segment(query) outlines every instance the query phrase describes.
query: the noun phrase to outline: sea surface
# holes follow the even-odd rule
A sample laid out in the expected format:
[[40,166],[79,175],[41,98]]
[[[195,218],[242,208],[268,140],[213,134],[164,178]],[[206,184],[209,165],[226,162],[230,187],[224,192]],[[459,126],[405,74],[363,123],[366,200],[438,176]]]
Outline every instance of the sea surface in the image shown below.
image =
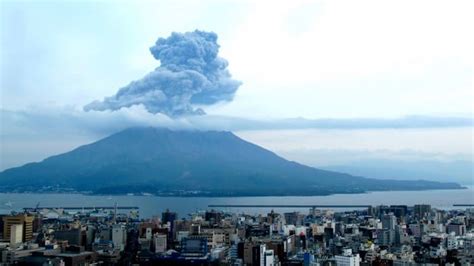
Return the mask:
[[[398,204],[412,206],[416,204],[428,204],[441,209],[454,209],[453,204],[474,204],[474,187],[468,187],[468,189],[456,190],[405,191],[372,192],[363,194],[338,194],[327,196],[311,196],[301,197],[297,196],[279,197],[229,197],[225,198],[191,197],[165,197],[124,195],[120,196],[96,196],[77,194],[45,194],[23,193],[0,193],[0,213],[7,213],[13,210],[20,210],[25,207],[34,207],[38,204],[44,207],[87,207],[110,206],[135,206],[139,207],[140,218],[149,218],[159,214],[167,209],[177,212],[180,218],[186,218],[190,213],[207,210],[209,204],[252,205],[309,205],[313,204],[330,205],[393,205]],[[214,208],[225,211],[252,214],[264,214],[269,212],[272,208]],[[305,208],[296,209],[282,208],[274,208],[278,212],[299,211],[307,214],[309,209]]]

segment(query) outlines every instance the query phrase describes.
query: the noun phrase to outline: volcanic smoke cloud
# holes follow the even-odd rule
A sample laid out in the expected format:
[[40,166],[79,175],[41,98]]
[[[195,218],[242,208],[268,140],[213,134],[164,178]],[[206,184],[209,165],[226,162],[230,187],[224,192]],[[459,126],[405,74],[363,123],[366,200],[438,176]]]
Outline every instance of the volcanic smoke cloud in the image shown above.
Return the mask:
[[233,79],[227,69],[228,61],[218,56],[219,45],[217,43],[217,33],[194,30],[194,32],[179,33],[173,32],[169,38],[159,38],[154,46],[149,49],[154,57],[161,62],[160,66],[140,80],[134,81],[119,90],[116,95],[106,98],[102,101],[95,101],[85,106],[84,111],[94,110],[98,111],[115,110],[125,107],[141,104],[151,113],[162,113],[172,117],[195,114],[204,114],[203,109],[192,107],[196,105],[211,105],[221,101],[231,101],[241,82]]

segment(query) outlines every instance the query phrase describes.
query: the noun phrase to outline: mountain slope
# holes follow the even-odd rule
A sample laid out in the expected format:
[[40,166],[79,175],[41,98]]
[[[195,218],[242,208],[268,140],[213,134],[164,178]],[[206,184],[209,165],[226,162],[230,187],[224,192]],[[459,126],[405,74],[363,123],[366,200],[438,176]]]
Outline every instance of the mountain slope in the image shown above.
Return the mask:
[[389,159],[366,159],[364,160],[359,160],[338,165],[332,165],[321,167],[323,169],[347,173],[354,175],[359,175],[372,178],[385,179],[413,180],[427,178],[430,180],[442,182],[455,182],[466,185],[474,185],[474,162],[465,160],[448,161],[426,160],[419,160],[409,161]]
[[351,193],[372,190],[401,190],[447,188],[459,188],[458,184],[421,181],[402,181],[370,179],[317,169],[286,160],[269,151],[241,139],[229,132],[207,131],[174,131],[166,129],[148,128],[132,128],[117,133],[91,144],[82,146],[72,151],[59,155],[50,157],[39,163],[31,163],[20,167],[8,169],[0,173],[0,185],[6,190],[32,190],[49,186],[79,190],[88,190],[100,193],[148,192],[161,194],[174,193],[193,193],[207,195],[312,195],[336,193]]

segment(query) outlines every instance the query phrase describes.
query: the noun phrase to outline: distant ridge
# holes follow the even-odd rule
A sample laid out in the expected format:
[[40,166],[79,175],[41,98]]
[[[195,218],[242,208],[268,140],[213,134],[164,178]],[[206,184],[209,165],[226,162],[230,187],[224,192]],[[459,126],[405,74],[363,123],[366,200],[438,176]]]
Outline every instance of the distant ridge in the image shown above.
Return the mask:
[[30,163],[20,167],[8,169],[0,173],[0,191],[89,191],[93,193],[112,194],[137,193],[144,192],[158,195],[201,196],[253,196],[276,195],[324,195],[336,193],[359,193],[369,191],[399,190],[450,189],[462,188],[459,184],[424,181],[404,181],[369,179],[336,172],[317,169],[284,159],[270,151],[241,139],[230,132],[222,131],[172,130],[161,128],[129,128],[93,143],[81,146],[69,152],[51,157],[37,163]]

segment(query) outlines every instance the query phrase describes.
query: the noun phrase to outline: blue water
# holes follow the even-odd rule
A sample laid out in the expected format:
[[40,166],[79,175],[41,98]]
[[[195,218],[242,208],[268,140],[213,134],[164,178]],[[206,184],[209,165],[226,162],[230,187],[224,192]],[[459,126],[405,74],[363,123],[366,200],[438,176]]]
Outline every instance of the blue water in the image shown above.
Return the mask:
[[[195,198],[142,196],[92,196],[77,194],[44,194],[0,193],[0,214],[12,210],[18,210],[25,207],[35,207],[39,202],[41,206],[79,207],[86,206],[114,206],[115,202],[119,206],[138,206],[140,210],[140,217],[146,218],[161,214],[164,210],[169,209],[177,212],[181,218],[185,218],[190,213],[208,209],[208,204],[258,204],[262,205],[269,204],[291,205],[318,204],[345,205],[349,204],[356,205],[364,205],[399,204],[411,206],[415,204],[430,204],[434,207],[445,209],[451,209],[453,204],[474,204],[474,186],[467,189],[459,190],[404,191],[374,192],[363,194],[338,194],[327,196],[297,197],[248,197],[214,198],[199,197]],[[225,211],[244,212],[250,214],[261,214],[269,212],[270,208],[220,208]],[[281,212],[297,210],[307,213],[308,209],[293,209],[282,208],[274,210]]]

